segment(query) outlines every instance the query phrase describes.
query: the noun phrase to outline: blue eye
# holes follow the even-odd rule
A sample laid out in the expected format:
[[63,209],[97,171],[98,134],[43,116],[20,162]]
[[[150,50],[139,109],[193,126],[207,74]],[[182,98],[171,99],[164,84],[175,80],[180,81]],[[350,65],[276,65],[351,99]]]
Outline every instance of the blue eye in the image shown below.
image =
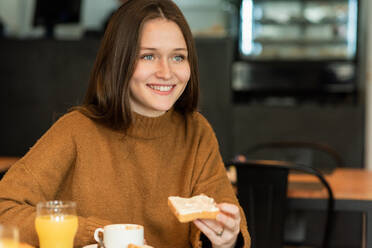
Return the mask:
[[154,60],[154,56],[152,55],[143,55],[141,58],[145,60]]
[[181,55],[176,55],[175,57],[174,55],[174,59],[173,57],[174,61],[178,62],[182,62],[185,58],[185,56]]

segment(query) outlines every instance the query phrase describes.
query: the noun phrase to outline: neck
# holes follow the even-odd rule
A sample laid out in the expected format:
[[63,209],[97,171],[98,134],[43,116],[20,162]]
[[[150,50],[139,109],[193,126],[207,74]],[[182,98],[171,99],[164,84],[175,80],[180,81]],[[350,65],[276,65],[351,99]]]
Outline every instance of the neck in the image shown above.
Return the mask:
[[172,127],[173,119],[176,112],[172,109],[159,116],[145,116],[140,114],[136,112],[132,112],[132,123],[127,132],[128,135],[134,137],[149,139],[160,137],[167,135]]

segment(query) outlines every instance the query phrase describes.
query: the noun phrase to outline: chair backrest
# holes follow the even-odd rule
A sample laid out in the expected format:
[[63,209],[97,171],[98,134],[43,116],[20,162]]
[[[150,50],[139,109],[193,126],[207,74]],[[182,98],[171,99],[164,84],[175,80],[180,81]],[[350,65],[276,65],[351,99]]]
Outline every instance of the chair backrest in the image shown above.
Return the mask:
[[271,165],[263,166],[258,163],[250,162],[244,163],[234,163],[237,171],[237,193],[239,201],[246,214],[247,222],[252,241],[252,248],[277,248],[282,247],[285,215],[286,209],[288,170],[287,168]]
[[328,193],[327,216],[325,227],[325,232],[322,247],[328,247],[334,209],[334,198],[332,190],[322,173],[313,168],[300,165],[286,161],[264,160],[247,160],[243,162],[233,161],[226,163],[227,166],[233,166],[236,168],[237,176],[236,186],[238,199],[246,215],[248,227],[252,240],[252,248],[271,248],[282,247],[283,243],[284,224],[286,213],[287,187],[289,170],[301,171],[316,176],[325,187]]
[[315,142],[289,141],[278,141],[276,142],[259,143],[249,148],[242,153],[244,155],[249,159],[265,159],[285,161],[289,161],[298,164],[304,165],[318,169],[324,173],[328,173],[337,167],[344,167],[344,161],[341,155],[332,147],[326,144]]

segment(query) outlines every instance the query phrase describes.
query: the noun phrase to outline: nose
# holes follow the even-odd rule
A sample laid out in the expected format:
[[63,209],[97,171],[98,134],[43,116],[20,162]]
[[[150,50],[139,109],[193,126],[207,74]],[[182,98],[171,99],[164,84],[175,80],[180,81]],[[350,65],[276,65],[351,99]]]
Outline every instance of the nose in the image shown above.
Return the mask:
[[163,59],[161,60],[160,60],[158,65],[157,74],[156,72],[157,77],[164,79],[170,79],[171,77],[172,71],[171,73],[171,68],[168,61],[169,60]]

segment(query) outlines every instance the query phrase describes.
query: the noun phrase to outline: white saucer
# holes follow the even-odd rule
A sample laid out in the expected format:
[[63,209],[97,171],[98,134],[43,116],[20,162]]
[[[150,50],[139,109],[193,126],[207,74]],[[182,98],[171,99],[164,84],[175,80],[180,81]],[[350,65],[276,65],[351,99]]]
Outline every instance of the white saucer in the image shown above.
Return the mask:
[[82,248],[98,248],[98,245],[96,244],[93,244],[85,246]]

